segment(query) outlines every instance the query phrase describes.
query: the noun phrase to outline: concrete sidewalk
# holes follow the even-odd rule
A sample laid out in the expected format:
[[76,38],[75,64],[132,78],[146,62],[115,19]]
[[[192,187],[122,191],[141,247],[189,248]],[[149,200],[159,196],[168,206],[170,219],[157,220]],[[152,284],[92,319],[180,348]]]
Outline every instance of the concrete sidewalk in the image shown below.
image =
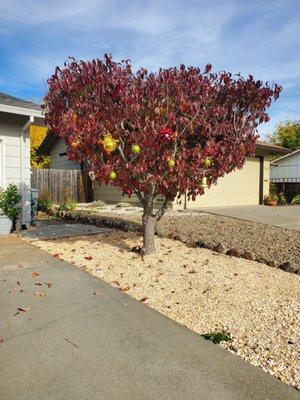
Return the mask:
[[[0,238],[0,337],[0,400],[161,400],[286,400],[299,399],[299,392],[283,384],[276,379],[217,346],[205,341],[198,335],[88,274],[38,249],[17,237]],[[27,311],[17,310],[21,308],[33,307]],[[46,296],[33,295],[38,291]]]

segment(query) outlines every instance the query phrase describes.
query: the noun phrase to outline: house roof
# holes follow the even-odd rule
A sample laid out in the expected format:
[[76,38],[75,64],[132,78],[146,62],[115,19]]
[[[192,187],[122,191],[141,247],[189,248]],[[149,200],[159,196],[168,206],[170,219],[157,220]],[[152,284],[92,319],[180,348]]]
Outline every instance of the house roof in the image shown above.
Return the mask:
[[0,111],[8,113],[23,115],[42,117],[42,110],[41,106],[35,103],[18,98],[7,94],[0,91]]
[[288,157],[293,156],[298,153],[300,152],[300,149],[298,149],[294,151],[279,158],[278,158],[271,163],[271,164],[275,164],[279,161]]
[[271,153],[281,154],[285,155],[291,152],[291,150],[277,145],[257,140],[256,143],[256,149],[258,150],[262,149],[261,150],[269,151],[267,152]]
[[[289,149],[276,145],[257,140],[256,143],[256,151],[263,151],[268,153],[285,154],[290,153],[290,149]],[[37,151],[37,155],[42,155],[49,156],[52,147],[58,138],[54,133],[50,131],[47,135],[44,140],[41,144]]]

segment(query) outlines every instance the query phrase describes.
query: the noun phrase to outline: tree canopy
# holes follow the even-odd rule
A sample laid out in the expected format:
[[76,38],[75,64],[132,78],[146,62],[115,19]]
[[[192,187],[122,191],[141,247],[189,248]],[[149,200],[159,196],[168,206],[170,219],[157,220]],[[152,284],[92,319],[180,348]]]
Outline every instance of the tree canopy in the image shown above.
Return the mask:
[[39,156],[35,153],[44,139],[47,133],[47,127],[32,125],[30,127],[30,148],[31,162],[31,166],[34,168],[49,168],[50,164],[50,162],[49,157]]
[[[145,236],[153,238],[155,222],[159,220],[176,197],[184,194],[193,199],[204,193],[204,180],[210,185],[220,177],[236,168],[242,168],[246,156],[254,155],[258,124],[269,120],[267,109],[278,96],[282,88],[276,84],[272,87],[250,76],[246,78],[223,71],[216,74],[209,63],[202,71],[197,67],[187,67],[182,64],[178,67],[161,69],[155,75],[142,68],[134,73],[130,61],[114,62],[108,54],[101,60],[97,59],[89,62],[70,60],[63,69],[57,67],[55,73],[48,81],[49,89],[44,99],[46,110],[46,122],[54,132],[66,141],[68,158],[86,162],[98,181],[118,187],[128,196],[136,195],[144,208],[144,252],[153,251],[153,243],[147,247]],[[165,199],[161,208],[156,211],[152,208],[156,195],[162,195]]]
[[290,149],[295,150],[300,148],[300,121],[286,121],[280,123],[275,127],[275,131],[269,135],[270,142]]

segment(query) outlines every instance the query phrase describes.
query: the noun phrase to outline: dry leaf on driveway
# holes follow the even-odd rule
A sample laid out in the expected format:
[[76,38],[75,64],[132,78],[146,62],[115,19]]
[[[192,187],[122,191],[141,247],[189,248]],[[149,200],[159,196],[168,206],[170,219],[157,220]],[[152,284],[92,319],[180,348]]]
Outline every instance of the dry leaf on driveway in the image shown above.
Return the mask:
[[39,291],[35,292],[34,295],[36,295],[40,297],[45,297],[45,294],[43,292]]
[[23,312],[27,312],[33,308],[34,307],[30,306],[28,307],[18,307],[18,310]]
[[94,258],[91,256],[85,256],[84,258],[87,260],[91,260]]
[[119,289],[125,292],[130,290],[130,286],[126,286],[121,288]]
[[33,272],[32,275],[32,277],[38,277],[40,274],[37,272]]
[[4,342],[4,338],[0,336],[0,343]]
[[144,301],[148,300],[148,297],[147,298],[146,296],[142,298],[138,301],[142,302],[146,302]]
[[0,279],[0,283],[3,283],[7,281],[4,277],[3,279]]
[[100,295],[101,295],[101,293],[97,291],[94,291],[93,293],[95,296]]
[[47,288],[51,288],[53,286],[53,282],[49,282],[45,284],[49,287]]

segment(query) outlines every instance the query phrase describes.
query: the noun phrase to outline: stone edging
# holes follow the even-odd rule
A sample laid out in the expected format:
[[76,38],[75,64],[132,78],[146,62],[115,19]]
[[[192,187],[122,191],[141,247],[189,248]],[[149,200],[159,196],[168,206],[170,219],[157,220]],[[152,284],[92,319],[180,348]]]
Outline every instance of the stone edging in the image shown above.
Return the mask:
[[[245,251],[235,248],[228,248],[222,243],[217,244],[211,241],[198,241],[192,244],[179,236],[162,235],[156,232],[156,235],[160,237],[167,237],[174,240],[178,240],[190,246],[193,245],[197,247],[204,248],[223,254],[226,254],[233,257],[243,258],[249,260],[256,261],[267,265],[274,268],[278,268],[284,271],[300,275],[300,267],[294,265],[289,261],[279,264],[278,264],[273,260],[269,260],[263,257],[256,257],[249,251]],[[94,225],[98,227],[104,227],[131,232],[141,232],[141,225],[138,223],[121,220],[117,218],[105,216],[80,214],[80,212],[67,212],[63,211],[59,213],[59,218],[65,219],[76,222]],[[48,213],[53,216],[57,214],[57,210],[51,209]]]

